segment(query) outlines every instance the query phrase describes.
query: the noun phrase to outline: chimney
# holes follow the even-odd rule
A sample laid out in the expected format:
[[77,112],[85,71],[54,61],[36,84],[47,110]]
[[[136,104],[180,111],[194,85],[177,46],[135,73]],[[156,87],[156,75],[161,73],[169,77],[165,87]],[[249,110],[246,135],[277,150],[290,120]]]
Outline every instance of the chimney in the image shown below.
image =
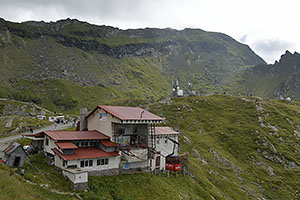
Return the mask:
[[143,116],[144,110],[143,112],[142,110],[140,117],[141,119]]
[[80,131],[85,130],[87,130],[87,121],[85,117],[86,117],[88,113],[88,109],[86,108],[81,108],[80,111]]

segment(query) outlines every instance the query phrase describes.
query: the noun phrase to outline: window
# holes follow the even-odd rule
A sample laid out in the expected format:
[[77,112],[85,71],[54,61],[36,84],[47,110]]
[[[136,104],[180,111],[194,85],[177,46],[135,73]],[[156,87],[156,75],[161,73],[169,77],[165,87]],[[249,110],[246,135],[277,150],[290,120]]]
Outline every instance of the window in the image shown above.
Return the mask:
[[108,165],[108,158],[105,158],[104,161],[104,165]]
[[166,135],[165,140],[165,144],[169,143],[168,142],[168,137]]
[[99,118],[101,120],[106,120],[107,118],[107,114],[105,113],[100,113]]
[[87,141],[83,144],[86,146],[88,146],[88,142]]
[[159,140],[160,140],[158,136],[157,138],[157,144],[159,144]]
[[93,146],[94,142],[90,141],[90,146]]
[[84,160],[86,161],[82,161],[81,160],[80,165],[81,168],[86,167],[92,167],[93,165],[93,160]]
[[49,140],[50,139],[46,138],[46,143],[47,147],[49,144]]
[[118,131],[119,136],[120,135],[124,135],[125,133],[125,128],[119,128]]
[[99,159],[98,158],[97,163],[98,167],[100,165],[108,165],[109,159],[107,158],[102,158],[104,159]]

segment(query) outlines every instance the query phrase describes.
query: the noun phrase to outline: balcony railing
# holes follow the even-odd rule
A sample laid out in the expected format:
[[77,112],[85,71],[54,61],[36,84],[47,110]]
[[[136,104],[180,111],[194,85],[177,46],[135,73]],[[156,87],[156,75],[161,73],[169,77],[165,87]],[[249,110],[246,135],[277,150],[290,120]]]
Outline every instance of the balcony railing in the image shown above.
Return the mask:
[[139,144],[125,145],[120,144],[119,147],[121,149],[127,150],[138,149],[147,149],[148,147],[148,145],[146,144]]

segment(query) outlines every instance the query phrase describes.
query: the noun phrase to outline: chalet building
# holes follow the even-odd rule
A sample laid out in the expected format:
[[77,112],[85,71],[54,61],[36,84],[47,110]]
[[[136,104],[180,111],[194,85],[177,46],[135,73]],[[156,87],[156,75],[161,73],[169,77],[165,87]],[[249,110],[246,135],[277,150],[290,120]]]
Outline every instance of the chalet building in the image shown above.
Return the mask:
[[156,127],[156,125],[162,123],[164,119],[150,112],[138,107],[106,106],[99,105],[92,111],[89,114],[86,109],[82,109],[80,113],[80,126],[78,131],[46,131],[36,134],[27,136],[32,138],[36,147],[42,146],[43,151],[54,158],[55,166],[62,170],[62,173],[70,179],[74,185],[74,189],[86,189],[87,185],[88,175],[98,176],[118,174],[124,172],[144,171],[155,170],[165,170],[166,158],[169,155],[177,155],[178,147],[174,144],[178,142],[178,132],[175,131],[168,127]]
[[155,151],[155,143],[152,136],[155,134],[155,125],[163,122],[164,119],[150,112],[138,107],[109,106],[105,106],[99,105],[84,118],[84,122],[80,121],[87,126],[80,128],[91,130],[97,130],[104,133],[110,137],[112,141],[119,145],[121,159],[120,164],[120,168],[126,170],[132,170],[136,169],[141,170],[148,169],[149,165],[149,159],[153,158],[153,154]]

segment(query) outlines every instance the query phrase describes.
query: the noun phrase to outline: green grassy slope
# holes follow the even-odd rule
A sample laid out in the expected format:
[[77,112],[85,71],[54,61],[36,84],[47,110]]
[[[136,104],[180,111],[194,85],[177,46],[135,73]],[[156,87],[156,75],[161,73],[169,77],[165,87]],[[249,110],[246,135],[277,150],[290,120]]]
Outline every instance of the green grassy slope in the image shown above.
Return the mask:
[[11,200],[16,199],[29,200],[42,199],[40,200],[53,199],[75,199],[70,196],[68,195],[63,195],[52,192],[51,192],[47,189],[44,188],[37,185],[30,184],[26,182],[19,176],[15,175],[14,171],[6,166],[2,163],[0,163],[0,178],[1,176],[0,187],[1,192],[0,199],[3,200]]
[[[169,176],[165,173],[159,174],[125,174],[117,176],[89,177],[89,191],[79,192],[83,199],[221,199],[299,199],[300,159],[299,161],[300,149],[299,141],[300,135],[300,103],[296,102],[265,100],[246,97],[239,97],[223,95],[215,95],[213,96],[166,99],[163,101],[147,105],[150,110],[166,118],[166,124],[174,128],[179,127],[182,134],[180,138],[180,153],[188,152],[190,154],[188,168],[188,174],[171,175]],[[44,162],[40,156],[31,157],[32,163],[46,175],[41,177],[28,166],[26,170],[30,173],[25,177],[32,181],[40,183],[48,183],[48,179],[54,180],[49,183],[51,188],[68,191],[69,185],[62,180],[56,181],[59,176]],[[139,104],[144,102],[134,101],[125,101],[125,104]]]
[[186,29],[181,31],[170,29],[137,29],[123,30],[107,26],[97,26],[75,20],[63,20],[53,23],[28,22],[24,23],[13,23],[0,19],[0,79],[2,83],[0,87],[0,96],[33,102],[53,110],[76,112],[80,106],[88,106],[91,102],[102,103],[108,100],[121,99],[125,97],[130,97],[149,99],[158,99],[163,96],[171,95],[171,81],[179,78],[182,88],[187,88],[187,83],[192,82],[195,90],[205,94],[222,90],[223,85],[227,83],[230,78],[246,67],[265,62],[247,46],[241,44],[225,34],[209,32],[198,29]]
[[300,103],[294,102],[260,100],[256,103],[256,98],[224,96],[219,96],[179,98],[155,104],[150,106],[151,110],[167,118],[166,124],[175,128],[179,127],[183,134],[180,138],[180,152],[190,152],[189,169],[190,175],[169,176],[162,174],[161,176],[148,174],[124,175],[109,177],[90,177],[90,191],[83,194],[85,198],[102,199],[212,199],[298,199],[300,163],[299,156],[300,149],[296,131],[300,132]]

